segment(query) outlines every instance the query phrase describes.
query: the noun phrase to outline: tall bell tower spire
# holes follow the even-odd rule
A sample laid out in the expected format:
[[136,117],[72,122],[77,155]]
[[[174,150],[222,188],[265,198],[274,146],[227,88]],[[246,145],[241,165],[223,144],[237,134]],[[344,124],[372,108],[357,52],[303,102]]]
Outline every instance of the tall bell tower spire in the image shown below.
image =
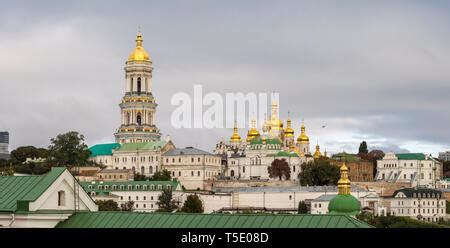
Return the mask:
[[136,40],[136,47],[129,56],[125,66],[125,94],[120,104],[121,114],[121,125],[115,134],[116,142],[121,144],[125,143],[144,142],[156,141],[160,140],[161,135],[159,130],[155,124],[155,117],[157,104],[152,94],[152,70],[153,72],[152,62],[149,55],[142,46],[143,40],[141,32],[139,30]]

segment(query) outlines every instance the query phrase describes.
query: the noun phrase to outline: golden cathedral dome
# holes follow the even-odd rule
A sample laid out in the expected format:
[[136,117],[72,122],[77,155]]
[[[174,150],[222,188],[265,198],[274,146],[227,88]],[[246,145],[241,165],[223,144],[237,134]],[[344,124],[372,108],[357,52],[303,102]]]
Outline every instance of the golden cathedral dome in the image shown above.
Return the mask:
[[141,32],[138,32],[137,38],[136,41],[136,47],[133,52],[129,55],[128,60],[129,61],[150,61],[150,57],[149,55],[142,46],[142,43],[143,41]]
[[314,156],[314,159],[319,159],[322,155],[320,151],[320,147],[317,143],[315,152],[313,156]]
[[252,121],[252,128],[248,131],[247,138],[247,142],[249,142],[253,139],[260,136],[260,134],[258,130],[256,128],[256,121],[254,118]]
[[307,143],[309,142],[309,138],[306,134],[305,131],[305,127],[304,122],[302,122],[301,131],[301,133],[299,137],[297,138],[297,142],[302,143]]

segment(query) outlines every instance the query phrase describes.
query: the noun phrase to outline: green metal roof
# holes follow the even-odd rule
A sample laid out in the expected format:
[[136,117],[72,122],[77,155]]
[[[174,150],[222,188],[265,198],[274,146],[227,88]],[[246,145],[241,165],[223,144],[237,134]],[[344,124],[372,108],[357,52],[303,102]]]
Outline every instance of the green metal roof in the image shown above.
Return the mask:
[[156,213],[122,212],[85,212],[81,213],[76,213],[66,220],[57,224],[56,228],[367,228],[372,227],[366,223],[351,217],[344,215],[309,215],[287,214],[200,214],[174,213]]
[[0,212],[14,212],[17,210],[27,210],[28,203],[35,200],[47,190],[50,185],[67,169],[64,167],[54,167],[47,174],[35,176],[0,176]]
[[[266,139],[266,144],[275,144],[277,145],[282,144],[281,140],[276,138],[274,139]],[[250,144],[263,144],[262,139],[260,138],[255,138],[251,140]]]
[[130,143],[126,143],[121,146],[117,151],[127,151],[146,150],[158,150],[164,147],[167,143],[166,141],[157,141],[153,142],[148,142]]
[[356,154],[352,154],[343,152],[342,153],[338,153],[333,155],[331,158],[335,160],[349,162],[356,162],[360,160],[360,156],[359,158]]
[[401,160],[425,160],[425,154],[421,153],[397,153],[399,154],[395,154],[398,159]]
[[91,157],[102,156],[112,155],[112,151],[117,148],[120,147],[120,144],[116,143],[110,143],[108,144],[98,144],[91,147],[89,149],[91,152]]
[[277,154],[271,156],[284,157],[298,157],[298,154],[294,152],[279,151]]
[[[179,182],[175,180],[170,181],[104,181],[98,182],[100,181],[90,182],[79,182],[85,191],[89,193],[94,192],[98,195],[101,194],[109,195],[113,191],[158,191],[167,188],[168,184],[172,190],[177,190],[179,187]],[[161,186],[160,190],[157,186]],[[144,186],[147,188],[144,190]],[[107,189],[104,187],[107,186]],[[112,187],[115,186],[115,189]]]

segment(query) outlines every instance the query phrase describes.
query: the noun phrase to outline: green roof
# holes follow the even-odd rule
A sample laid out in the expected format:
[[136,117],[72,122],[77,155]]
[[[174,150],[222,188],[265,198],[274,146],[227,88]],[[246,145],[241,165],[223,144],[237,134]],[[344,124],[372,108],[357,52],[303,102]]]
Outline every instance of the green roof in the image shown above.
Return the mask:
[[294,152],[279,151],[278,153],[273,156],[282,157],[298,157],[298,154]]
[[288,214],[200,214],[174,213],[153,213],[131,212],[82,212],[73,214],[68,220],[58,223],[57,228],[367,228],[372,227],[366,223],[346,215],[310,215]]
[[148,142],[130,143],[126,143],[121,146],[117,151],[127,151],[146,150],[158,150],[164,147],[167,143],[166,141],[157,141],[153,142]]
[[340,161],[351,162],[356,162],[360,160],[360,156],[359,158],[356,154],[351,154],[343,152],[341,153],[333,154],[332,159]]
[[349,194],[347,195],[338,194],[330,200],[328,207],[330,214],[342,214],[354,216],[360,212],[361,206],[360,202],[353,196]]
[[[266,139],[266,144],[278,144],[276,145],[282,144],[281,140],[279,139]],[[261,138],[255,138],[251,140],[250,144],[263,144]]]
[[[98,195],[102,194],[105,195],[109,195],[113,191],[159,191],[165,188],[169,185],[172,190],[176,190],[179,186],[179,182],[175,180],[169,181],[106,181],[84,182],[79,182],[85,191],[89,193],[94,192]],[[162,187],[162,189],[158,189],[158,185]],[[146,186],[146,190],[143,190],[144,186]],[[107,186],[107,189],[104,187]],[[112,187],[115,186],[115,189]]]
[[101,156],[105,156],[112,155],[112,151],[117,148],[120,147],[120,144],[116,143],[111,143],[107,144],[98,144],[91,147],[89,149],[91,152],[91,157]]
[[30,201],[34,201],[47,190],[50,185],[67,169],[64,167],[54,167],[47,174],[32,176],[0,176],[0,212],[14,212],[18,210],[28,211],[28,204]]
[[401,160],[425,160],[425,155],[422,153],[397,153],[399,154],[395,154],[398,159]]

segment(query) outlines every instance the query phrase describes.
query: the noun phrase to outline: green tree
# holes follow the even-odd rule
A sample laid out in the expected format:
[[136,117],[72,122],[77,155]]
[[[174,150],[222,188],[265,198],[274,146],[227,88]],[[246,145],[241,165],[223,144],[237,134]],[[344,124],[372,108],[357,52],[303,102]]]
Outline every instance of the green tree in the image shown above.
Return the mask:
[[88,147],[84,142],[84,136],[76,132],[72,131],[64,134],[60,134],[55,138],[51,138],[51,144],[49,147],[49,161],[52,166],[84,166],[88,164],[92,164],[88,161],[90,154]]
[[444,228],[448,227],[447,225],[443,225],[434,223],[430,223],[413,219],[408,217],[390,216],[376,216],[378,217],[374,217],[371,221],[369,218],[369,224],[378,228]]
[[299,181],[302,186],[311,185],[319,185],[317,186],[326,185],[336,185],[339,179],[340,175],[339,167],[331,164],[329,160],[325,159],[317,159],[319,160],[312,161],[301,165],[301,171],[298,176]]
[[268,169],[270,179],[271,178],[279,178],[280,181],[281,179],[282,181],[283,177],[287,180],[291,179],[290,178],[290,168],[286,160],[284,159],[275,159],[271,164],[271,165]]
[[10,156],[11,156],[10,160],[14,165],[21,164],[25,162],[27,158],[47,158],[48,156],[48,150],[44,148],[37,148],[33,146],[21,146],[23,147],[19,147],[12,151],[11,152]]
[[129,212],[133,211],[134,207],[134,201],[129,201],[127,202],[121,206],[121,211],[131,211]]
[[174,199],[173,200],[172,190],[170,189],[163,189],[163,190],[159,196],[158,198],[158,202],[157,203],[159,207],[158,211],[161,212],[171,212],[176,209],[177,209],[177,205]]
[[362,154],[367,154],[369,151],[368,150],[366,141],[362,141],[360,144],[359,148],[359,152],[357,153]]
[[139,173],[136,173],[134,176],[134,181],[145,181],[150,179],[150,178],[146,176]]
[[192,213],[203,213],[204,211],[203,205],[200,199],[197,195],[189,195],[184,203],[184,204],[181,209],[181,212]]
[[152,176],[151,180],[158,181],[169,181],[171,180],[171,176],[170,171],[169,171],[165,169],[164,170],[160,170],[154,173],[153,178]]
[[102,211],[118,211],[121,209],[118,206],[117,202],[116,202],[112,200],[98,200],[94,202],[98,205],[99,209],[97,210]]
[[306,214],[308,213],[308,209],[306,203],[304,201],[300,201],[298,207],[298,214]]

